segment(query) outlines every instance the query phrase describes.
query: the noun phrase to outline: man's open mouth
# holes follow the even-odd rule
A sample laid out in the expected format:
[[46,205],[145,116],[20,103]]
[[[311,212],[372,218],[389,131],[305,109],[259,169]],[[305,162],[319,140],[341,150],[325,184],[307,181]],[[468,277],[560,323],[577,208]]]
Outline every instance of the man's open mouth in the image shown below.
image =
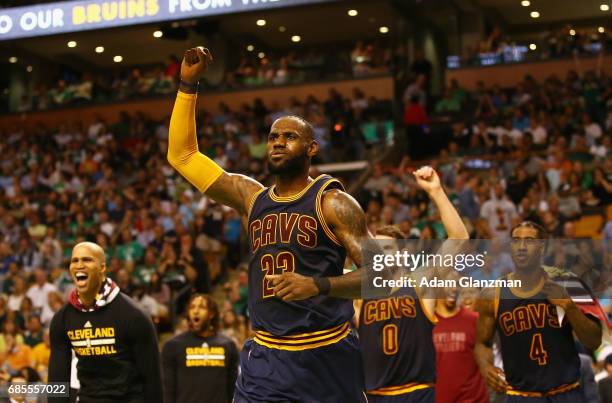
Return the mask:
[[79,273],[75,273],[76,285],[80,287],[84,286],[87,284],[88,274],[84,272],[77,272]]

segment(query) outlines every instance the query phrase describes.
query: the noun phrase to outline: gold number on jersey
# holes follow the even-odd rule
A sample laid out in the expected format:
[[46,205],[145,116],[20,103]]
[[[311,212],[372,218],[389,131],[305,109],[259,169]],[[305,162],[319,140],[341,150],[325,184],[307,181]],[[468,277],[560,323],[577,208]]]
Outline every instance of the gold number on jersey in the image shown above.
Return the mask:
[[530,350],[530,354],[529,356],[531,360],[537,361],[538,365],[542,366],[547,364],[548,354],[544,348],[541,333],[535,333],[532,338],[531,346]]
[[264,275],[262,287],[263,298],[266,298],[274,296],[274,292],[269,280],[264,277],[267,275],[281,274],[284,272],[293,272],[295,268],[295,259],[292,253],[287,251],[282,251],[276,255],[276,259],[272,254],[266,254],[261,257],[261,267],[264,272]]
[[393,324],[389,324],[384,326],[382,330],[383,352],[387,355],[393,355],[397,353],[398,349],[398,329],[397,325]]

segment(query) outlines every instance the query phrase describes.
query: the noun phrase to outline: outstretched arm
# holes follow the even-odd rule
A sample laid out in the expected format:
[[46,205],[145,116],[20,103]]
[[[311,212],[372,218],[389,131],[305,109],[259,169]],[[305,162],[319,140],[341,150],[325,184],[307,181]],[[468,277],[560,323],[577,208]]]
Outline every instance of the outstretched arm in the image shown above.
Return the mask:
[[197,142],[195,114],[196,100],[196,85],[201,78],[212,61],[212,57],[208,49],[199,47],[186,50],[181,67],[181,85],[175,103],[170,122],[169,132],[168,161],[180,174],[197,188],[218,202],[234,208],[243,216],[248,214],[249,203],[253,195],[264,186],[256,181],[243,175],[227,173],[217,164],[199,151]]
[[[448,237],[437,250],[436,253],[440,255],[455,255],[460,253],[466,248],[469,235],[464,223],[456,209],[446,194],[436,171],[431,166],[424,166],[413,172],[415,178],[419,187],[425,191],[437,208],[440,214],[440,218]],[[423,278],[446,277],[455,272],[452,267],[437,267],[422,267],[411,273],[411,276],[417,284],[417,290],[428,306],[431,305],[433,311],[435,305],[435,301],[429,302],[431,299],[435,298],[438,290],[436,288],[424,287],[418,286]]]

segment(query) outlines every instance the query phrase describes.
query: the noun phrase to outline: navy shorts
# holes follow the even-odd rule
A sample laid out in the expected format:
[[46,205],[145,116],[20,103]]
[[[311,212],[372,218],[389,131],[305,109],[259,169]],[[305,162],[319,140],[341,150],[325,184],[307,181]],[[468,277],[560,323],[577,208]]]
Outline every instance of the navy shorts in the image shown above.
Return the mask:
[[333,345],[298,351],[291,351],[265,347],[252,340],[246,342],[240,356],[240,371],[236,384],[234,403],[362,403],[366,402],[359,344],[355,335],[351,333]]
[[530,397],[510,395],[506,395],[505,403],[586,403],[581,388],[577,388],[567,392],[562,393],[555,395],[544,397]]
[[435,403],[435,390],[432,386],[428,388],[420,389],[411,392],[398,395],[375,395],[369,394],[367,395],[368,403]]

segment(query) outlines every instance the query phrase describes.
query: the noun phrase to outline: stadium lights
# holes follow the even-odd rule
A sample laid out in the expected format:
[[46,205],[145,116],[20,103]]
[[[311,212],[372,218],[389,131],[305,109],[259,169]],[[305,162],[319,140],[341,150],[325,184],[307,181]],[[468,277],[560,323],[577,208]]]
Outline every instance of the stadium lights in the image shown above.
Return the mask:
[[123,58],[123,57],[119,55],[115,55],[117,56],[114,56],[113,60],[115,63],[119,63],[122,62]]
[[18,59],[17,57],[13,56],[9,58],[9,64],[10,62],[12,64],[17,63]]
[[26,67],[26,71],[29,73],[31,73],[33,70],[33,66],[29,65]]
[[530,14],[531,18],[538,18],[540,17],[540,13],[537,11],[532,11]]
[[75,41],[69,41],[67,44],[67,45],[69,48],[73,48],[77,46],[77,42]]
[[301,41],[301,37],[298,35],[294,35],[291,37],[291,41],[296,43]]
[[604,3],[600,5],[600,10],[604,12],[610,11],[608,10],[610,9],[609,5]]
[[95,48],[95,52],[98,53],[103,53],[105,49],[103,46],[98,46]]
[[259,58],[262,59],[265,57],[265,53],[263,52],[259,52],[258,55]]
[[255,47],[252,45],[247,45],[246,49],[248,49],[246,50],[250,52],[254,51]]
[[601,27],[598,27],[598,32],[600,33],[604,33],[605,31],[604,27],[603,26],[599,26]]
[[279,26],[279,29],[278,27],[279,32],[284,32],[286,31],[286,27],[284,26]]
[[347,14],[352,17],[356,16],[358,15],[358,11],[354,9],[349,9],[351,10],[348,10]]
[[537,48],[536,44],[532,43],[529,45],[529,49],[532,50],[532,51],[537,49]]
[[157,30],[153,32],[153,37],[157,38],[161,38],[163,36],[163,32],[161,30]]
[[521,5],[524,7],[529,7],[531,3],[530,2],[529,0],[523,0],[522,2],[521,0]]
[[256,25],[261,27],[265,26],[267,22],[265,22],[267,21],[263,19],[259,19],[256,21]]
[[381,26],[379,29],[379,32],[383,34],[385,34],[389,32],[389,28],[385,26]]

